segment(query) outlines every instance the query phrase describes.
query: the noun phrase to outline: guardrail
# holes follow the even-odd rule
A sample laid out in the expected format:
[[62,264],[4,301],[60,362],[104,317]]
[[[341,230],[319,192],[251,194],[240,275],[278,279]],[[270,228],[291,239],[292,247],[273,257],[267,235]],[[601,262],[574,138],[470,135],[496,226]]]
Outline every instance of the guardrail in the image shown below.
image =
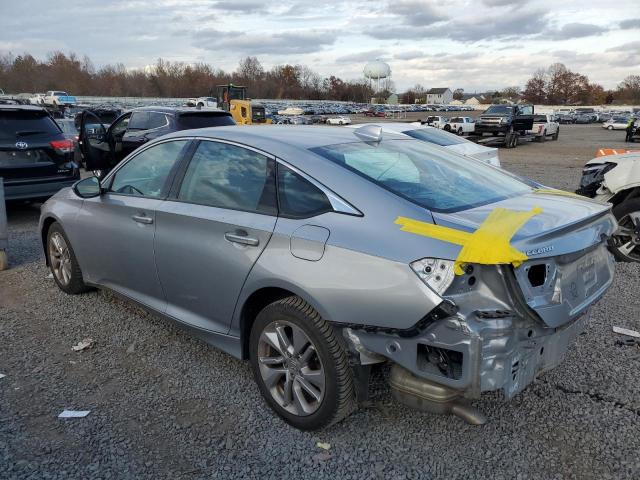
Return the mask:
[[6,204],[4,194],[4,187],[3,178],[0,176],[0,271],[4,270],[8,268],[8,257],[7,253],[8,247],[8,231],[6,211]]

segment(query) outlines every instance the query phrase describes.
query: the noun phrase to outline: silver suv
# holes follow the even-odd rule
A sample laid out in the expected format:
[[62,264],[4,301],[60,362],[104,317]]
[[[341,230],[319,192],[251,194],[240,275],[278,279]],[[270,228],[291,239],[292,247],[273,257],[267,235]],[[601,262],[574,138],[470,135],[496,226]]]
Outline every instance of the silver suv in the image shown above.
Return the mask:
[[189,326],[218,348],[251,362],[257,383],[269,406],[289,423],[301,429],[317,429],[345,418],[365,394],[370,364],[393,362],[390,381],[397,399],[433,411],[453,411],[478,424],[484,418],[460,402],[460,396],[475,397],[486,391],[502,390],[508,399],[530,384],[537,374],[558,364],[572,339],[585,327],[587,308],[602,296],[612,282],[614,264],[605,243],[617,225],[608,206],[545,188],[485,164],[405,136],[382,135],[380,127],[346,128],[264,126],[259,128],[229,127],[175,132],[136,150],[103,179],[88,178],[54,196],[42,208],[40,228],[48,264],[60,289],[74,295],[93,287],[110,289],[165,317]]

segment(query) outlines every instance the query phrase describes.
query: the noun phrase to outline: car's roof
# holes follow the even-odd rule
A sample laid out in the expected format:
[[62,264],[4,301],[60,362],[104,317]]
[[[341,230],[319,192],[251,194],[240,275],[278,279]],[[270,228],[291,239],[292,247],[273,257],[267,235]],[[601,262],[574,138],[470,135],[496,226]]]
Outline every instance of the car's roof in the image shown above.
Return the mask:
[[190,113],[216,113],[226,115],[231,115],[230,113],[220,109],[207,108],[199,109],[192,107],[178,107],[156,106],[145,106],[131,109],[132,112],[141,111],[151,111],[156,112],[173,114]]
[[382,128],[383,132],[402,133],[408,131],[422,128],[423,129],[427,129],[434,128],[428,126],[416,125],[412,123],[400,122],[372,122],[368,123],[361,124],[351,125],[346,128],[356,129],[363,126],[378,126]]
[[[308,150],[316,147],[329,145],[359,142],[363,141],[354,134],[357,129],[341,127],[334,127],[299,125],[275,125],[243,126],[229,126],[180,131],[168,135],[162,138],[192,136],[233,141],[264,149],[275,154],[278,146],[286,146]],[[407,139],[403,135],[393,135],[393,139]]]
[[0,104],[0,110],[15,110],[34,111],[38,111],[45,112],[44,108],[37,106],[32,105],[16,104]]

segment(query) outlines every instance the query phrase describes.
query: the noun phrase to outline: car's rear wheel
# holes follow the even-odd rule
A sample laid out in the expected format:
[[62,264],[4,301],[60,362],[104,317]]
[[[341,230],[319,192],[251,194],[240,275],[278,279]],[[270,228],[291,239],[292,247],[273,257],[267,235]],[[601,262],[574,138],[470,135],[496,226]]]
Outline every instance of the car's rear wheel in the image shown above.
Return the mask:
[[61,290],[68,294],[80,294],[91,289],[84,284],[81,270],[69,241],[60,224],[55,221],[50,227],[47,234],[47,249],[46,251],[50,269],[55,282]]
[[613,236],[611,250],[618,261],[627,262],[640,262],[640,198],[628,200],[614,206],[613,212],[618,222],[619,226]]
[[6,270],[8,267],[8,258],[7,254],[5,250],[0,250],[0,271]]
[[609,130],[613,130],[615,128],[611,125],[610,125],[606,128]]
[[543,130],[543,131],[540,137],[538,138],[540,138],[540,142],[545,142],[546,140],[546,134],[547,136],[546,130]]
[[552,140],[557,141],[559,137],[559,127],[554,134],[553,133]]
[[452,131],[451,130],[451,126],[448,124],[446,124],[443,129],[448,132]]
[[460,136],[464,135],[463,134],[463,130],[460,126],[460,128],[458,128],[457,134]]
[[256,381],[263,396],[271,408],[289,424],[303,430],[315,430],[338,422],[350,414],[355,406],[355,392],[352,375],[345,351],[333,329],[314,309],[299,297],[292,296],[270,304],[259,313],[252,328],[250,340],[250,359]]

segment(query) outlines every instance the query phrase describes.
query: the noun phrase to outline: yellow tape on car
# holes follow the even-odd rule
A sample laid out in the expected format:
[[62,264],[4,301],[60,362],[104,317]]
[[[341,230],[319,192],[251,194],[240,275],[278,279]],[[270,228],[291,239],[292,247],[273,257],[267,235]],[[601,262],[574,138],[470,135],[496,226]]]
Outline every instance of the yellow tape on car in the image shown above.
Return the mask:
[[544,194],[562,196],[584,199],[584,197],[572,192],[557,189],[545,188],[537,188],[533,189],[533,193],[538,194]]
[[490,264],[512,264],[517,267],[524,261],[528,259],[527,255],[513,247],[510,243],[511,239],[515,234],[529,219],[543,211],[538,206],[529,211],[515,211],[502,208],[496,208],[489,214],[476,231],[472,233],[437,225],[399,216],[394,223],[400,225],[402,231],[424,236],[463,246],[455,262],[454,270],[457,275],[463,274],[462,265],[467,263]]

